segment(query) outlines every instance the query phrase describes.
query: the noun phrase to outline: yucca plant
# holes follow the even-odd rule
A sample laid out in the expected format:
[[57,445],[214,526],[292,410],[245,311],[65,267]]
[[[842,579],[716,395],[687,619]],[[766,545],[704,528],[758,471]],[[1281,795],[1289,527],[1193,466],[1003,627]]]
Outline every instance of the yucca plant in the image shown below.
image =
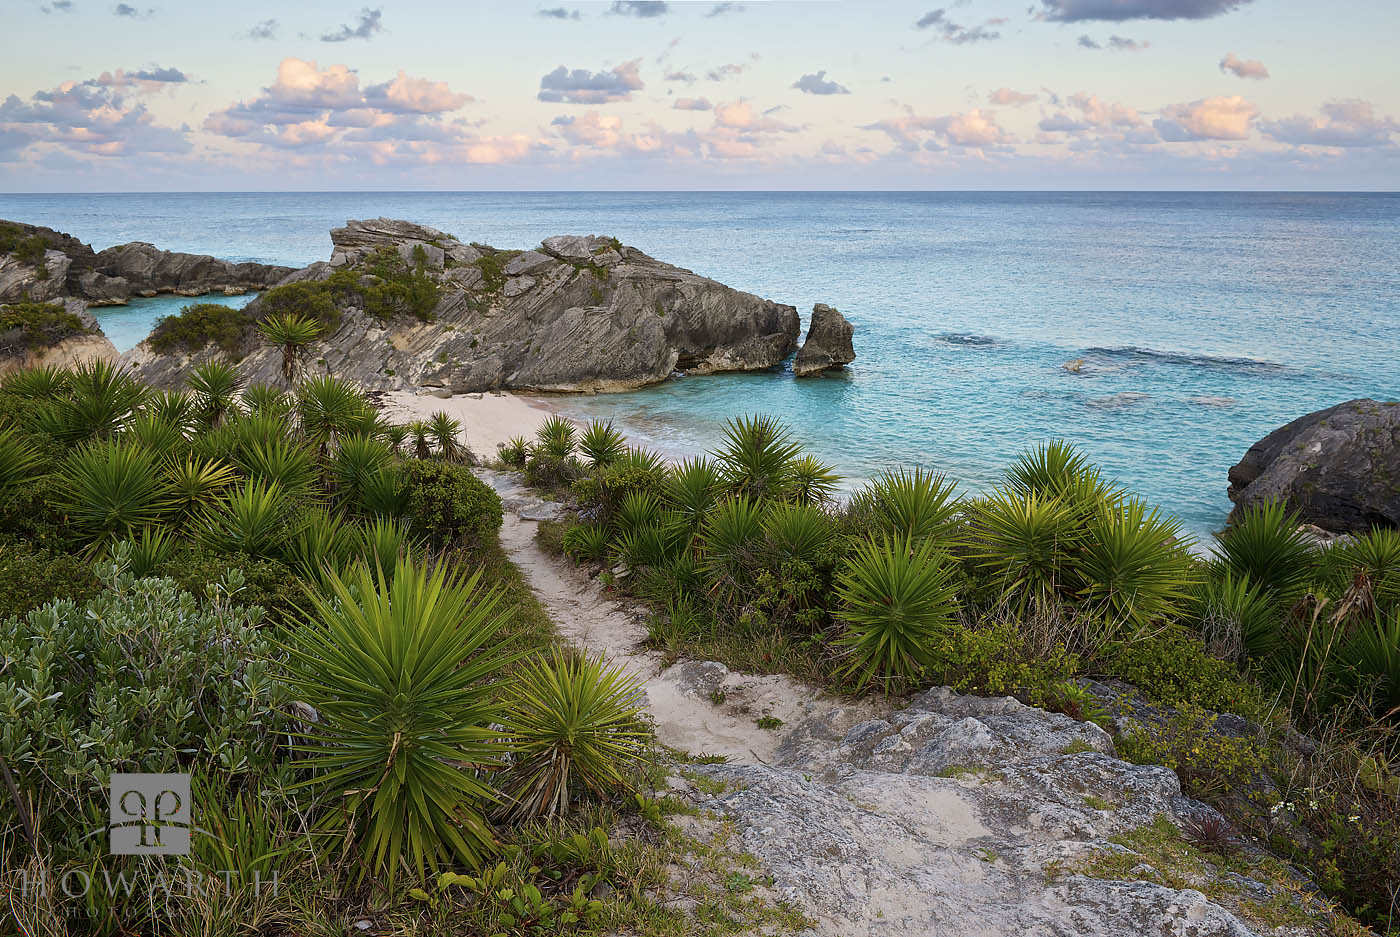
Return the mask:
[[268,384],[257,383],[249,385],[245,390],[242,399],[250,414],[266,414],[285,419],[292,414],[292,400],[286,392]]
[[660,499],[654,495],[644,491],[631,491],[624,496],[612,518],[613,526],[619,531],[625,533],[648,527],[659,526],[662,520],[662,505]]
[[1379,527],[1328,548],[1321,556],[1319,575],[1332,595],[1336,596],[1337,614],[1357,620],[1374,618],[1377,614],[1385,615],[1400,607],[1400,530]]
[[779,562],[799,561],[815,565],[824,554],[835,554],[833,548],[838,537],[832,518],[819,508],[808,504],[792,503],[775,503],[768,508],[763,517],[762,526],[767,543]]
[[641,447],[629,447],[624,454],[614,461],[613,466],[623,470],[634,470],[639,473],[650,474],[660,474],[668,467],[665,460],[661,455]]
[[801,446],[792,439],[790,431],[777,420],[764,416],[730,418],[726,425],[725,441],[714,455],[733,493],[756,499],[780,499],[788,493],[792,481],[792,464],[801,451]]
[[337,575],[342,575],[353,560],[357,559],[363,551],[364,538],[361,530],[322,508],[315,508],[306,512],[295,526],[295,532],[283,546],[282,556],[299,577],[310,583],[320,583],[328,570]]
[[507,465],[516,468],[523,468],[530,451],[530,443],[525,437],[516,435],[498,447],[501,461]]
[[62,468],[63,492],[59,505],[75,532],[93,549],[112,538],[127,538],[140,528],[159,525],[169,514],[172,507],[172,491],[155,458],[144,448],[114,440],[97,440],[75,451]]
[[459,461],[463,459],[468,448],[457,440],[461,433],[461,423],[441,410],[431,414],[428,423],[428,431],[437,449],[438,455],[446,461]]
[[27,485],[42,474],[42,461],[37,451],[11,428],[0,426],[0,496]]
[[509,816],[519,821],[566,814],[573,790],[580,788],[606,797],[625,786],[627,774],[643,762],[652,736],[643,716],[646,698],[639,681],[620,666],[607,664],[601,654],[590,657],[556,648],[512,673],[506,729],[513,742],[515,759],[508,776]]
[[538,454],[548,459],[562,463],[573,455],[576,445],[576,431],[573,423],[561,417],[552,415],[543,422],[537,431],[535,449]]
[[265,340],[279,348],[282,356],[281,373],[290,387],[294,383],[306,349],[323,332],[323,325],[315,319],[292,313],[285,313],[270,316],[258,323],[257,328]]
[[69,373],[66,393],[54,399],[39,412],[37,423],[40,430],[65,444],[76,444],[97,437],[105,437],[117,432],[135,415],[146,401],[149,391],[118,366],[104,360],[98,360],[77,368]]
[[165,472],[169,487],[169,496],[174,516],[182,520],[212,505],[228,485],[235,481],[235,474],[231,467],[219,461],[190,456],[183,459],[166,462]]
[[1072,557],[1082,545],[1083,536],[1076,510],[1058,499],[1035,491],[996,490],[973,506],[971,540],[968,549],[974,565],[991,578],[993,587],[1000,596],[999,603],[1018,614],[1057,615],[1061,604],[1061,590],[1068,585],[1068,569]]
[[276,557],[287,540],[296,533],[291,501],[286,491],[276,484],[251,479],[229,491],[222,500],[205,513],[197,538],[207,548],[219,553],[240,553],[255,557]]
[[339,497],[346,503],[357,505],[367,484],[391,465],[393,457],[388,445],[379,440],[371,437],[356,435],[343,438],[332,459],[332,474]]
[[0,380],[0,391],[27,399],[49,400],[65,394],[70,389],[70,373],[65,369],[54,366],[38,366],[26,368],[10,373]]
[[1075,597],[1101,615],[1105,625],[1099,640],[1113,640],[1124,626],[1138,632],[1181,613],[1194,580],[1187,544],[1183,544],[1180,523],[1135,498],[1117,503],[1101,506],[1089,522],[1080,551],[1071,561],[1071,575],[1076,587]]
[[960,539],[960,516],[964,506],[956,494],[956,486],[942,475],[931,473],[917,467],[911,471],[903,468],[877,475],[862,494],[869,506],[879,530],[890,535],[915,540],[932,539],[939,548],[948,549]]
[[706,515],[714,504],[724,486],[724,480],[715,464],[704,457],[690,458],[675,466],[667,473],[665,487],[665,501],[688,536],[693,535],[700,529]]
[[157,526],[158,527],[144,527],[128,539],[129,548],[128,563],[130,572],[138,578],[151,577],[178,549],[181,543],[169,528]]
[[324,828],[339,840],[358,845],[362,874],[378,874],[391,885],[404,871],[420,879],[439,865],[460,863],[476,868],[497,846],[481,807],[497,800],[482,774],[503,764],[499,728],[507,719],[494,682],[511,658],[503,649],[506,615],[498,611],[499,594],[480,588],[480,572],[463,581],[444,563],[432,570],[402,559],[389,576],[361,564],[345,577],[328,576],[324,593],[309,592],[310,612],[288,647],[289,681],[299,698],[317,711],[318,721],[307,727],[300,766],[313,775],[309,783],[331,808],[322,813]]
[[383,429],[382,437],[395,455],[405,455],[405,443],[409,440],[410,429],[407,425],[397,424],[390,424]]
[[369,407],[368,402],[353,383],[331,376],[316,376],[302,382],[296,390],[296,408],[302,431],[318,448],[323,456],[330,445],[360,425]]
[[1216,535],[1221,559],[1238,577],[1246,576],[1269,596],[1281,604],[1292,604],[1318,569],[1318,555],[1299,528],[1298,516],[1288,511],[1283,503],[1258,503],[1237,509],[1228,528]]
[[143,411],[132,418],[121,431],[120,436],[125,440],[142,447],[154,454],[167,457],[175,455],[179,449],[185,448],[188,441],[185,426],[163,419],[148,411]]
[[412,454],[415,458],[424,459],[432,458],[432,449],[431,432],[427,421],[418,420],[409,423],[409,433]]
[[1123,489],[1103,479],[1101,471],[1065,440],[1055,440],[1036,447],[1020,456],[1006,472],[1006,487],[1023,495],[1033,493],[1045,498],[1056,498],[1082,514],[1092,514],[1100,505],[1113,503],[1123,495]]
[[838,615],[846,629],[836,643],[845,650],[847,658],[838,675],[862,690],[878,679],[885,681],[886,689],[915,683],[933,659],[941,640],[952,625],[957,608],[952,565],[931,540],[913,541],[905,537],[861,541],[853,550],[837,582]]
[[1386,615],[1378,615],[1354,630],[1343,653],[1344,659],[1361,679],[1359,690],[1369,692],[1376,717],[1396,720],[1400,715],[1400,611]]
[[677,552],[679,544],[674,534],[659,524],[634,527],[624,530],[613,540],[611,550],[613,564],[622,567],[628,577],[633,576],[644,570],[661,566]]
[[1191,601],[1191,616],[1212,654],[1226,660],[1241,662],[1271,658],[1280,650],[1284,613],[1245,576],[1238,576],[1228,566],[1213,563],[1207,570],[1207,574],[1193,587]]
[[419,541],[412,535],[408,522],[379,516],[362,525],[360,532],[360,552],[365,562],[382,570],[395,570],[400,560],[415,558]]
[[226,425],[239,450],[245,452],[258,444],[264,444],[274,440],[285,441],[293,440],[296,435],[288,417],[268,410],[259,410],[243,414],[230,421]]
[[404,517],[410,513],[410,490],[403,485],[401,473],[396,465],[392,462],[379,470],[363,478],[358,490],[355,511],[362,516],[393,519]]
[[243,380],[236,366],[222,361],[209,361],[193,369],[186,383],[195,396],[197,413],[207,426],[217,427],[237,411],[237,403]]
[[564,553],[577,561],[600,562],[607,556],[610,537],[608,529],[604,525],[595,523],[585,523],[570,528],[561,539]]
[[316,480],[316,469],[313,455],[302,445],[293,439],[285,437],[273,437],[262,441],[254,442],[242,450],[239,459],[239,467],[249,478],[276,485],[284,491],[293,494],[299,494],[309,489]]
[[626,439],[614,426],[610,420],[606,422],[595,419],[589,422],[580,435],[578,441],[578,449],[596,467],[601,468],[612,464],[622,457],[627,449]]
[[789,484],[788,497],[799,504],[810,505],[819,505],[830,501],[842,478],[831,468],[813,455],[805,454],[792,459],[789,469]]
[[701,540],[703,544],[702,567],[712,592],[721,603],[733,603],[741,599],[752,586],[758,561],[758,554],[764,543],[763,520],[764,511],[762,505],[745,497],[730,497],[719,503],[709,512],[702,527]]
[[145,412],[159,420],[179,427],[187,433],[192,430],[197,417],[196,401],[188,393],[176,390],[161,390],[150,394],[145,404]]

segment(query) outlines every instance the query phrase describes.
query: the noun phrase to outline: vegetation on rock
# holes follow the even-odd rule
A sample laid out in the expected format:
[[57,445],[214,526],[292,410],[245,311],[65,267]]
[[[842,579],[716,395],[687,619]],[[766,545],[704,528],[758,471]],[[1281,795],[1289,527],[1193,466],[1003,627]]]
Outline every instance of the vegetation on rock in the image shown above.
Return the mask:
[[0,306],[0,353],[19,354],[52,347],[69,338],[93,332],[77,315],[67,311],[62,304],[31,302],[27,301]]

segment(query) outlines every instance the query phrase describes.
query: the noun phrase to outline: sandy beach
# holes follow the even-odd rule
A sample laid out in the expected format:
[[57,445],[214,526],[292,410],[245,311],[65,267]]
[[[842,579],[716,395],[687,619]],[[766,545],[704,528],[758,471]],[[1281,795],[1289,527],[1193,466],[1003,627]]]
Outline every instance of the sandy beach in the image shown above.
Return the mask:
[[444,412],[461,422],[468,447],[480,457],[494,458],[498,445],[516,436],[533,438],[538,428],[552,414],[540,399],[504,393],[463,394],[444,399],[430,394],[418,394],[406,391],[395,391],[383,394],[382,403],[384,415],[395,422],[404,423],[429,418],[433,413]]

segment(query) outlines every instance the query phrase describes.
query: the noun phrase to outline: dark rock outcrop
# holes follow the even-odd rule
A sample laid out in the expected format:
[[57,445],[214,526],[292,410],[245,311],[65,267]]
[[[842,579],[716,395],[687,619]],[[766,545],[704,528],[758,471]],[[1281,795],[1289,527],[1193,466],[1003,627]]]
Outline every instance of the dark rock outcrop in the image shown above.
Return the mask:
[[1229,470],[1229,495],[1239,509],[1257,503],[1283,501],[1306,522],[1333,533],[1365,531],[1376,525],[1400,528],[1400,403],[1358,399],[1300,417],[1264,437],[1247,451],[1241,461]]
[[[433,278],[441,296],[427,322],[409,316],[375,317],[355,295],[338,295],[339,321],[335,331],[316,343],[307,357],[311,373],[330,372],[377,390],[428,387],[459,393],[501,388],[550,392],[593,392],[631,389],[664,380],[677,370],[695,374],[772,368],[795,349],[800,320],[794,307],[768,301],[655,259],[610,237],[553,236],[531,251],[509,251],[463,243],[436,229],[388,219],[350,222],[332,232],[332,259],[291,273],[281,282],[323,281],[388,250]],[[181,383],[190,367],[223,353],[211,346],[194,355],[157,353],[145,342],[126,357],[142,378],[161,387]],[[241,370],[252,381],[277,381],[280,373],[280,353],[251,337],[242,350]],[[244,310],[253,319],[263,312],[261,296]]]
[[856,356],[853,345],[854,326],[835,308],[819,303],[814,306],[806,339],[794,361],[794,374],[799,377],[817,374],[829,369],[840,368],[854,360]]
[[90,246],[69,235],[42,226],[0,221],[24,237],[38,237],[48,244],[43,266],[25,264],[14,256],[0,257],[0,302],[14,302],[26,297],[38,301],[61,298],[80,299],[90,304],[120,304],[135,296],[152,296],[162,292],[196,296],[213,292],[236,293],[264,289],[289,275],[293,268],[253,263],[234,263],[204,255],[165,251],[143,242],[134,242],[94,252]]

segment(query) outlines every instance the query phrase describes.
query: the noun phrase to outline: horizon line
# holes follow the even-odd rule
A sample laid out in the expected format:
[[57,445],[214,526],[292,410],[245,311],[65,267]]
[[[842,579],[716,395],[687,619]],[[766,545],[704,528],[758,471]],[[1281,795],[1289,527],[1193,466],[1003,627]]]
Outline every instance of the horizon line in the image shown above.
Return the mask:
[[820,188],[806,189],[787,188],[773,189],[754,188],[732,189],[671,189],[657,188],[635,189],[613,188],[589,189],[509,188],[455,189],[420,188],[382,189],[197,189],[55,190],[2,191],[1,196],[207,195],[337,195],[363,194],[382,195],[427,194],[448,195],[515,194],[589,195],[604,194],[687,194],[691,195],[720,194],[1012,194],[1318,194],[1341,195],[1400,195],[1400,189],[1280,188],[1021,188],[973,188],[936,189],[861,188],[853,189]]

